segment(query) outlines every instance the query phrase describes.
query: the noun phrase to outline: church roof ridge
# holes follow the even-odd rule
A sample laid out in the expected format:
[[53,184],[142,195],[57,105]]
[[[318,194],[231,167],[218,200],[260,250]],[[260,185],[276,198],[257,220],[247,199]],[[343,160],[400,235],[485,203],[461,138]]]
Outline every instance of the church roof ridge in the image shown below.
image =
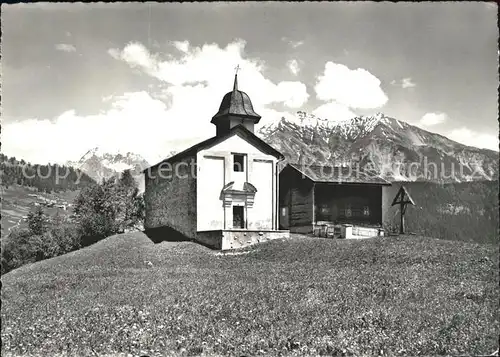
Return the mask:
[[275,149],[246,128],[240,124],[230,129],[225,135],[212,137],[198,143],[170,157],[163,160],[158,163],[142,171],[144,173],[164,163],[170,162],[168,163],[178,162],[182,159],[196,153],[201,150],[208,148],[223,141],[229,137],[239,132],[244,135],[248,139],[253,142],[253,144],[261,148],[266,152],[280,159],[284,159],[284,156],[279,151]]

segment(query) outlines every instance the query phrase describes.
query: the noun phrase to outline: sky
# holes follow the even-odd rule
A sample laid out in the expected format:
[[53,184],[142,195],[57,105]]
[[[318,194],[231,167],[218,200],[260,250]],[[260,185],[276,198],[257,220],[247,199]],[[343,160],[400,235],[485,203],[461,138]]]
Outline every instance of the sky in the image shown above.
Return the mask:
[[235,67],[239,66],[238,87],[249,95],[263,126],[294,116],[297,111],[304,111],[332,121],[346,120],[357,115],[372,115],[379,112],[468,145],[498,150],[498,36],[496,3],[439,2],[433,3],[315,2],[307,3],[255,2],[221,3],[67,3],[47,3],[2,5],[2,153],[35,163],[59,163],[77,159],[94,146],[109,152],[135,152],[152,163],[201,140],[215,135],[215,127],[209,122],[218,109],[223,96],[232,89]]

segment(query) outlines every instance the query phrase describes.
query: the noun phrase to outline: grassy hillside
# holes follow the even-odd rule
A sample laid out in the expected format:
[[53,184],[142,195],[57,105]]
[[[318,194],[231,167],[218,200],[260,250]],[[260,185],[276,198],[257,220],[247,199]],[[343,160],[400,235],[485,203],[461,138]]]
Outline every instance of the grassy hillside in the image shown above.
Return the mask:
[[[65,210],[56,206],[66,203],[72,203],[79,191],[66,191],[54,193],[38,192],[36,189],[24,186],[12,185],[7,188],[0,186],[2,200],[1,215],[1,229],[2,237],[9,233],[13,227],[23,227],[27,224],[22,220],[34,207],[36,203],[41,203],[44,210],[48,215],[52,216],[56,214],[67,215],[71,214],[71,208],[67,206]],[[43,205],[44,200],[53,200],[57,202],[49,207]]]
[[130,233],[111,237],[85,249],[16,269],[2,277],[2,355],[106,355],[120,353],[158,355],[335,355],[419,355],[457,354],[472,355],[489,354],[496,350],[499,325],[498,302],[497,246],[446,241],[419,237],[394,237],[357,241],[317,239],[297,236],[287,241],[274,241],[233,253],[220,253],[190,242],[166,242],[154,245],[144,233]]
[[[440,184],[428,182],[416,182],[404,183],[415,202],[416,206],[408,206],[406,214],[406,226],[408,231],[423,235],[439,237],[452,240],[469,241],[481,243],[487,242],[498,244],[498,229],[499,221],[498,198],[498,181],[479,181],[448,184]],[[399,227],[399,206],[389,208],[388,219],[395,227]],[[394,183],[389,189],[389,193],[385,198],[389,207],[400,187],[400,183]]]

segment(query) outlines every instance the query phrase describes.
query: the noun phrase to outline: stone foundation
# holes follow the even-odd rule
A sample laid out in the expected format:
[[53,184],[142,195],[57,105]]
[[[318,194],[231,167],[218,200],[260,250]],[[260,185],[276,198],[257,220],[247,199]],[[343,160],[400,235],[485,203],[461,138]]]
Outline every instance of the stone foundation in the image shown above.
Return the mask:
[[290,231],[286,230],[239,230],[233,229],[231,230],[223,230],[201,231],[197,232],[196,240],[201,243],[212,248],[222,250],[242,248],[251,245],[276,239],[290,238]]
[[352,226],[352,236],[355,237],[370,237],[383,236],[383,230],[378,228]]
[[316,226],[312,234],[315,236],[330,238],[356,239],[371,238],[371,237],[384,236],[384,232],[383,229],[376,227],[367,227],[357,226],[349,224],[331,225],[322,224]]
[[303,234],[308,234],[313,233],[313,231],[314,229],[312,224],[310,225],[296,226],[290,227],[290,232],[294,233]]

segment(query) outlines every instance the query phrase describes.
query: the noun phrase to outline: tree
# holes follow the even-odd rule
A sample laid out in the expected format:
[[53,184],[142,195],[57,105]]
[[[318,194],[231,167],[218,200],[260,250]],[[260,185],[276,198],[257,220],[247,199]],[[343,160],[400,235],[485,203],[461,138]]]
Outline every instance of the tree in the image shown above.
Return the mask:
[[42,235],[47,232],[48,228],[48,218],[41,207],[39,206],[35,208],[35,210],[30,212],[27,217],[27,221],[29,229],[32,235]]
[[66,253],[80,248],[81,244],[80,239],[77,228],[70,218],[66,216],[61,215],[57,213],[50,221],[50,237],[58,248],[57,255],[65,254]]
[[2,275],[22,265],[35,261],[34,255],[31,250],[29,243],[31,236],[31,232],[27,229],[15,229],[4,239],[2,239],[1,270]]
[[75,200],[75,205],[74,210],[80,233],[84,237],[82,245],[88,245],[113,234],[122,233],[131,229],[136,229],[141,222],[144,216],[144,208],[143,197],[139,193],[134,180],[129,170],[126,170],[118,180],[114,177],[102,181],[102,183],[93,185],[83,189]]
[[119,180],[119,184],[124,187],[129,188],[134,188],[136,187],[136,183],[131,173],[131,169],[127,169],[123,171]]
[[125,170],[121,176],[116,187],[117,196],[120,198],[118,203],[120,207],[119,212],[121,216],[120,228],[119,229],[121,233],[127,230],[136,228],[137,224],[143,220],[144,210],[143,198],[140,194],[130,170]]
[[51,220],[40,209],[30,213],[28,221],[29,229],[13,229],[6,238],[2,240],[2,262],[1,273],[4,274],[23,265],[50,258],[64,254],[77,249],[80,247],[80,238],[74,224],[67,218],[58,215]]
[[97,184],[84,188],[77,197],[74,203],[74,211],[78,225],[79,232],[84,237],[83,245],[90,244],[116,232],[116,228],[114,224],[114,219],[113,204],[108,201],[111,195],[111,186],[109,181],[103,180],[103,184]]

